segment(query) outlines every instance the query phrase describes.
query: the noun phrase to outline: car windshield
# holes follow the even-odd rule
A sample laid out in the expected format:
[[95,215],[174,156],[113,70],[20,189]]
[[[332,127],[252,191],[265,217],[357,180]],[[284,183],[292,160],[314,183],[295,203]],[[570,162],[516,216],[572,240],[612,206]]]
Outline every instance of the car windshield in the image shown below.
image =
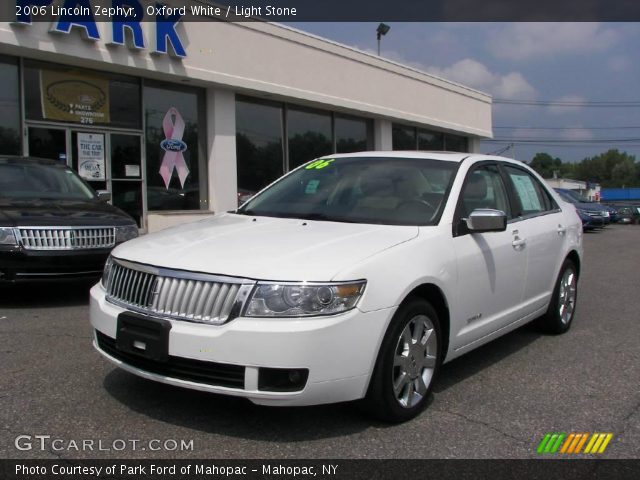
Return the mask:
[[446,200],[458,163],[418,158],[344,157],[340,158],[327,158],[313,161],[284,177],[249,201],[238,210],[239,214],[342,222],[399,225],[433,225],[438,221]]
[[19,163],[0,163],[0,197],[15,199],[61,199],[86,200],[95,198],[94,193],[72,170],[51,165]]

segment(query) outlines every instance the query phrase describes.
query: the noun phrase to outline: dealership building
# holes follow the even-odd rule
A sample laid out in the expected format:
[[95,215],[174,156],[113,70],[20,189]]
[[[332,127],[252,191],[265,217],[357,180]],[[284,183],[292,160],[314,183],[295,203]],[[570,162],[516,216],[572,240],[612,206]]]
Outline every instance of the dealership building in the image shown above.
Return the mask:
[[[0,21],[0,155],[34,155],[66,163],[80,173],[94,188],[112,192],[112,202],[135,217],[143,229],[151,231],[236,207],[239,196],[252,194],[286,172],[317,156],[364,150],[429,150],[478,151],[480,139],[491,137],[491,96],[397,63],[281,25],[266,22],[186,21],[174,17],[162,20],[147,17],[143,22],[102,22],[90,15],[82,18],[45,15],[22,15],[12,22]],[[149,3],[141,0],[126,0],[144,7]]]

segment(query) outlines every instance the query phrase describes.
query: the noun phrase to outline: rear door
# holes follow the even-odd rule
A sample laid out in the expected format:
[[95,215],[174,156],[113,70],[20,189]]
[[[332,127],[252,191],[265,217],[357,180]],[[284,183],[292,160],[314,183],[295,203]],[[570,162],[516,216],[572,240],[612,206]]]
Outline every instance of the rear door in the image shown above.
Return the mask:
[[508,185],[512,192],[514,215],[513,229],[517,228],[524,243],[523,248],[527,255],[526,282],[524,293],[524,309],[527,314],[545,308],[551,296],[560,264],[562,260],[563,244],[568,228],[561,210],[542,183],[526,169],[507,163],[502,163],[501,167],[505,174]]

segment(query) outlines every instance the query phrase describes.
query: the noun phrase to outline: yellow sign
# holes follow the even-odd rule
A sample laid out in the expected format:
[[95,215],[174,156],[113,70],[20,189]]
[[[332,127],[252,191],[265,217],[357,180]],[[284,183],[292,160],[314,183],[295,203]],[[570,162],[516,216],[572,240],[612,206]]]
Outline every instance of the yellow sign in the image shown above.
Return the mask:
[[42,69],[40,73],[42,109],[44,119],[79,123],[83,124],[110,123],[109,112],[109,81],[102,78],[78,73],[51,71]]

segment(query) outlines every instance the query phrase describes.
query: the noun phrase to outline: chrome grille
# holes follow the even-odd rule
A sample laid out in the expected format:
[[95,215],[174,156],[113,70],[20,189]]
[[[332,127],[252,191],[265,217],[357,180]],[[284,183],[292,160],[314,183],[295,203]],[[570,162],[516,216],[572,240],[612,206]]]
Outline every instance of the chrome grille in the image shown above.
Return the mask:
[[[254,281],[164,269],[115,260],[110,269],[107,292],[107,301],[135,311],[157,316],[210,324],[222,324],[230,319],[234,306],[241,307],[255,283]],[[234,311],[236,315],[240,312]]]
[[23,248],[30,250],[71,250],[88,249],[111,248],[115,245],[115,227],[97,227],[93,228],[85,227],[18,227],[16,230],[18,234],[18,239]]

